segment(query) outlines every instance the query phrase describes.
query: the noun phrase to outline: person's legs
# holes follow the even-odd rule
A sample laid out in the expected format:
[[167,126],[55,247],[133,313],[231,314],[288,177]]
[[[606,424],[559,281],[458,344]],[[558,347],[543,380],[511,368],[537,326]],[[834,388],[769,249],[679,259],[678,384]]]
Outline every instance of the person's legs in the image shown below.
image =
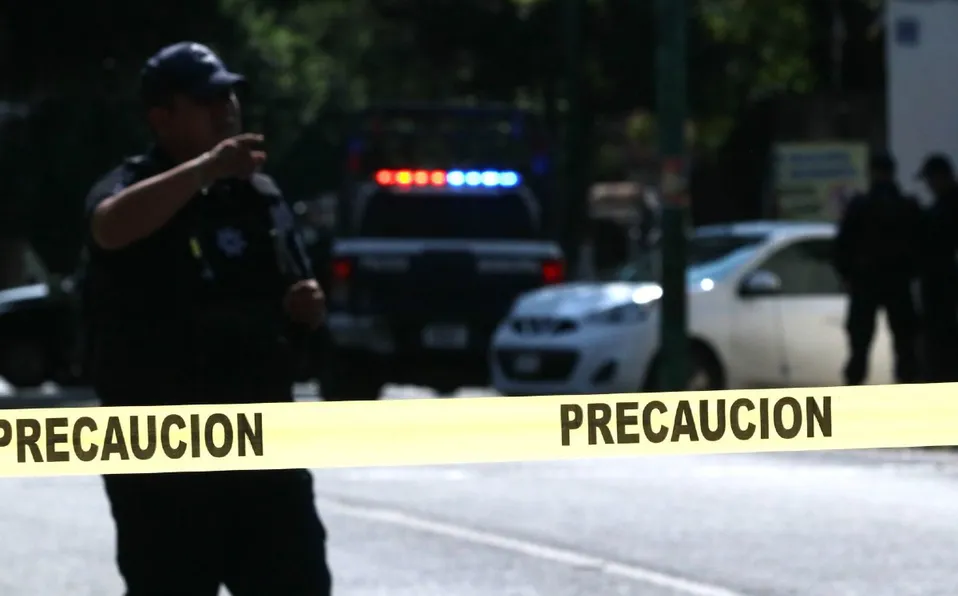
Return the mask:
[[117,561],[120,573],[126,583],[126,596],[216,596],[221,582],[222,560],[222,524],[210,506],[216,499],[211,488],[209,474],[144,474],[124,476],[104,476],[105,486],[116,528]]
[[953,382],[958,380],[958,327],[949,321],[941,320],[937,324],[933,323],[928,327],[926,334],[926,349],[929,368],[929,382]]
[[883,301],[888,322],[892,335],[895,358],[895,375],[898,382],[903,383],[913,383],[918,381],[919,369],[917,355],[918,317],[910,288],[904,284],[899,287],[891,288],[887,293]]
[[922,311],[924,354],[928,375],[927,382],[950,382],[958,379],[956,372],[958,365],[958,311],[958,300],[949,288],[942,288],[937,284],[930,283],[926,280],[922,287]]
[[280,593],[286,596],[330,596],[332,580],[326,557],[326,533],[316,509],[311,474],[305,470],[273,471],[235,472],[229,482],[237,498],[231,502],[229,513],[232,518],[227,530],[229,548],[225,583],[232,596],[257,596]]
[[845,381],[847,385],[859,385],[863,383],[867,373],[868,361],[875,328],[875,322],[878,306],[878,299],[869,293],[861,292],[853,292],[849,298],[846,326],[848,335],[850,354],[844,370]]

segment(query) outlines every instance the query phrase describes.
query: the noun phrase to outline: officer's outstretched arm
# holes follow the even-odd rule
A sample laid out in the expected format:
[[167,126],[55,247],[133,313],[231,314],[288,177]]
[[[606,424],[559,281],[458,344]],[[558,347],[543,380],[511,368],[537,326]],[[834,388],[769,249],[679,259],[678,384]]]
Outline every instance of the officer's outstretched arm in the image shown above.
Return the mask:
[[206,154],[157,175],[124,187],[118,185],[116,190],[101,200],[93,208],[90,224],[92,237],[98,246],[106,250],[120,249],[152,234],[166,223],[198,192],[213,181],[210,176],[211,158]]

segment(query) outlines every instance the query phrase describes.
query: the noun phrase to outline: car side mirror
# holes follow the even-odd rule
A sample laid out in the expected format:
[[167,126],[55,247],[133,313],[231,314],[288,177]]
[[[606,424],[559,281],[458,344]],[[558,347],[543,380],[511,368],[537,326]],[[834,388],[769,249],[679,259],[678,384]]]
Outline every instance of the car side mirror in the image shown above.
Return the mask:
[[758,270],[748,275],[742,282],[739,292],[741,296],[766,296],[778,294],[782,288],[782,283],[780,277],[774,273],[766,270]]

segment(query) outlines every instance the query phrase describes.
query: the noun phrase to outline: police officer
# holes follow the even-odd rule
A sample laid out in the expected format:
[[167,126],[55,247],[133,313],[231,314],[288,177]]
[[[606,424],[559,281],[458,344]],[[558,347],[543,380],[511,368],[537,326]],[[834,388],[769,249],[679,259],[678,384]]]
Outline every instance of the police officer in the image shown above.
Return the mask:
[[922,238],[921,273],[920,278],[922,315],[925,322],[925,357],[930,382],[945,382],[958,381],[958,303],[958,264],[955,259],[958,248],[958,185],[952,164],[946,156],[934,153],[926,159],[917,176],[927,184],[936,201],[925,212]]
[[[93,341],[92,382],[104,406],[282,401],[292,401],[291,354],[297,342],[321,325],[324,299],[293,229],[293,218],[274,182],[257,170],[265,160],[259,135],[240,133],[240,109],[234,89],[245,83],[242,76],[229,72],[217,56],[204,45],[185,42],[164,48],[145,64],[140,89],[156,145],[144,155],[129,159],[96,183],[86,202],[89,231],[86,293]],[[235,596],[270,594],[328,596],[332,586],[325,553],[325,530],[315,509],[312,479],[306,470],[105,476],[105,486],[117,532],[117,562],[129,596],[176,595],[215,596],[222,584]]]
[[883,308],[892,333],[895,356],[895,376],[900,383],[916,382],[918,377],[917,342],[917,315],[912,294],[912,285],[916,272],[917,241],[921,212],[916,200],[902,194],[895,181],[895,163],[889,155],[877,154],[870,159],[871,184],[868,192],[851,197],[843,214],[836,243],[835,263],[849,295],[846,323],[850,353],[844,372],[845,382],[850,385],[860,385],[865,381],[878,310]]

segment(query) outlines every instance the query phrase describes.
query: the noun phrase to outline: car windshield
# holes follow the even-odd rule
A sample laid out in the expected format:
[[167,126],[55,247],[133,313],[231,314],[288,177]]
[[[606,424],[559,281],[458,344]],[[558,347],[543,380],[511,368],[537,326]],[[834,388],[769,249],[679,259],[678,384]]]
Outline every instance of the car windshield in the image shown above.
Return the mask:
[[[749,259],[757,248],[767,240],[767,234],[715,233],[696,235],[689,239],[687,246],[687,278],[692,283],[708,278],[718,281]],[[620,268],[612,278],[617,281],[638,282],[659,281],[659,276],[657,272],[660,262],[661,251],[659,247],[654,247],[639,259]]]

